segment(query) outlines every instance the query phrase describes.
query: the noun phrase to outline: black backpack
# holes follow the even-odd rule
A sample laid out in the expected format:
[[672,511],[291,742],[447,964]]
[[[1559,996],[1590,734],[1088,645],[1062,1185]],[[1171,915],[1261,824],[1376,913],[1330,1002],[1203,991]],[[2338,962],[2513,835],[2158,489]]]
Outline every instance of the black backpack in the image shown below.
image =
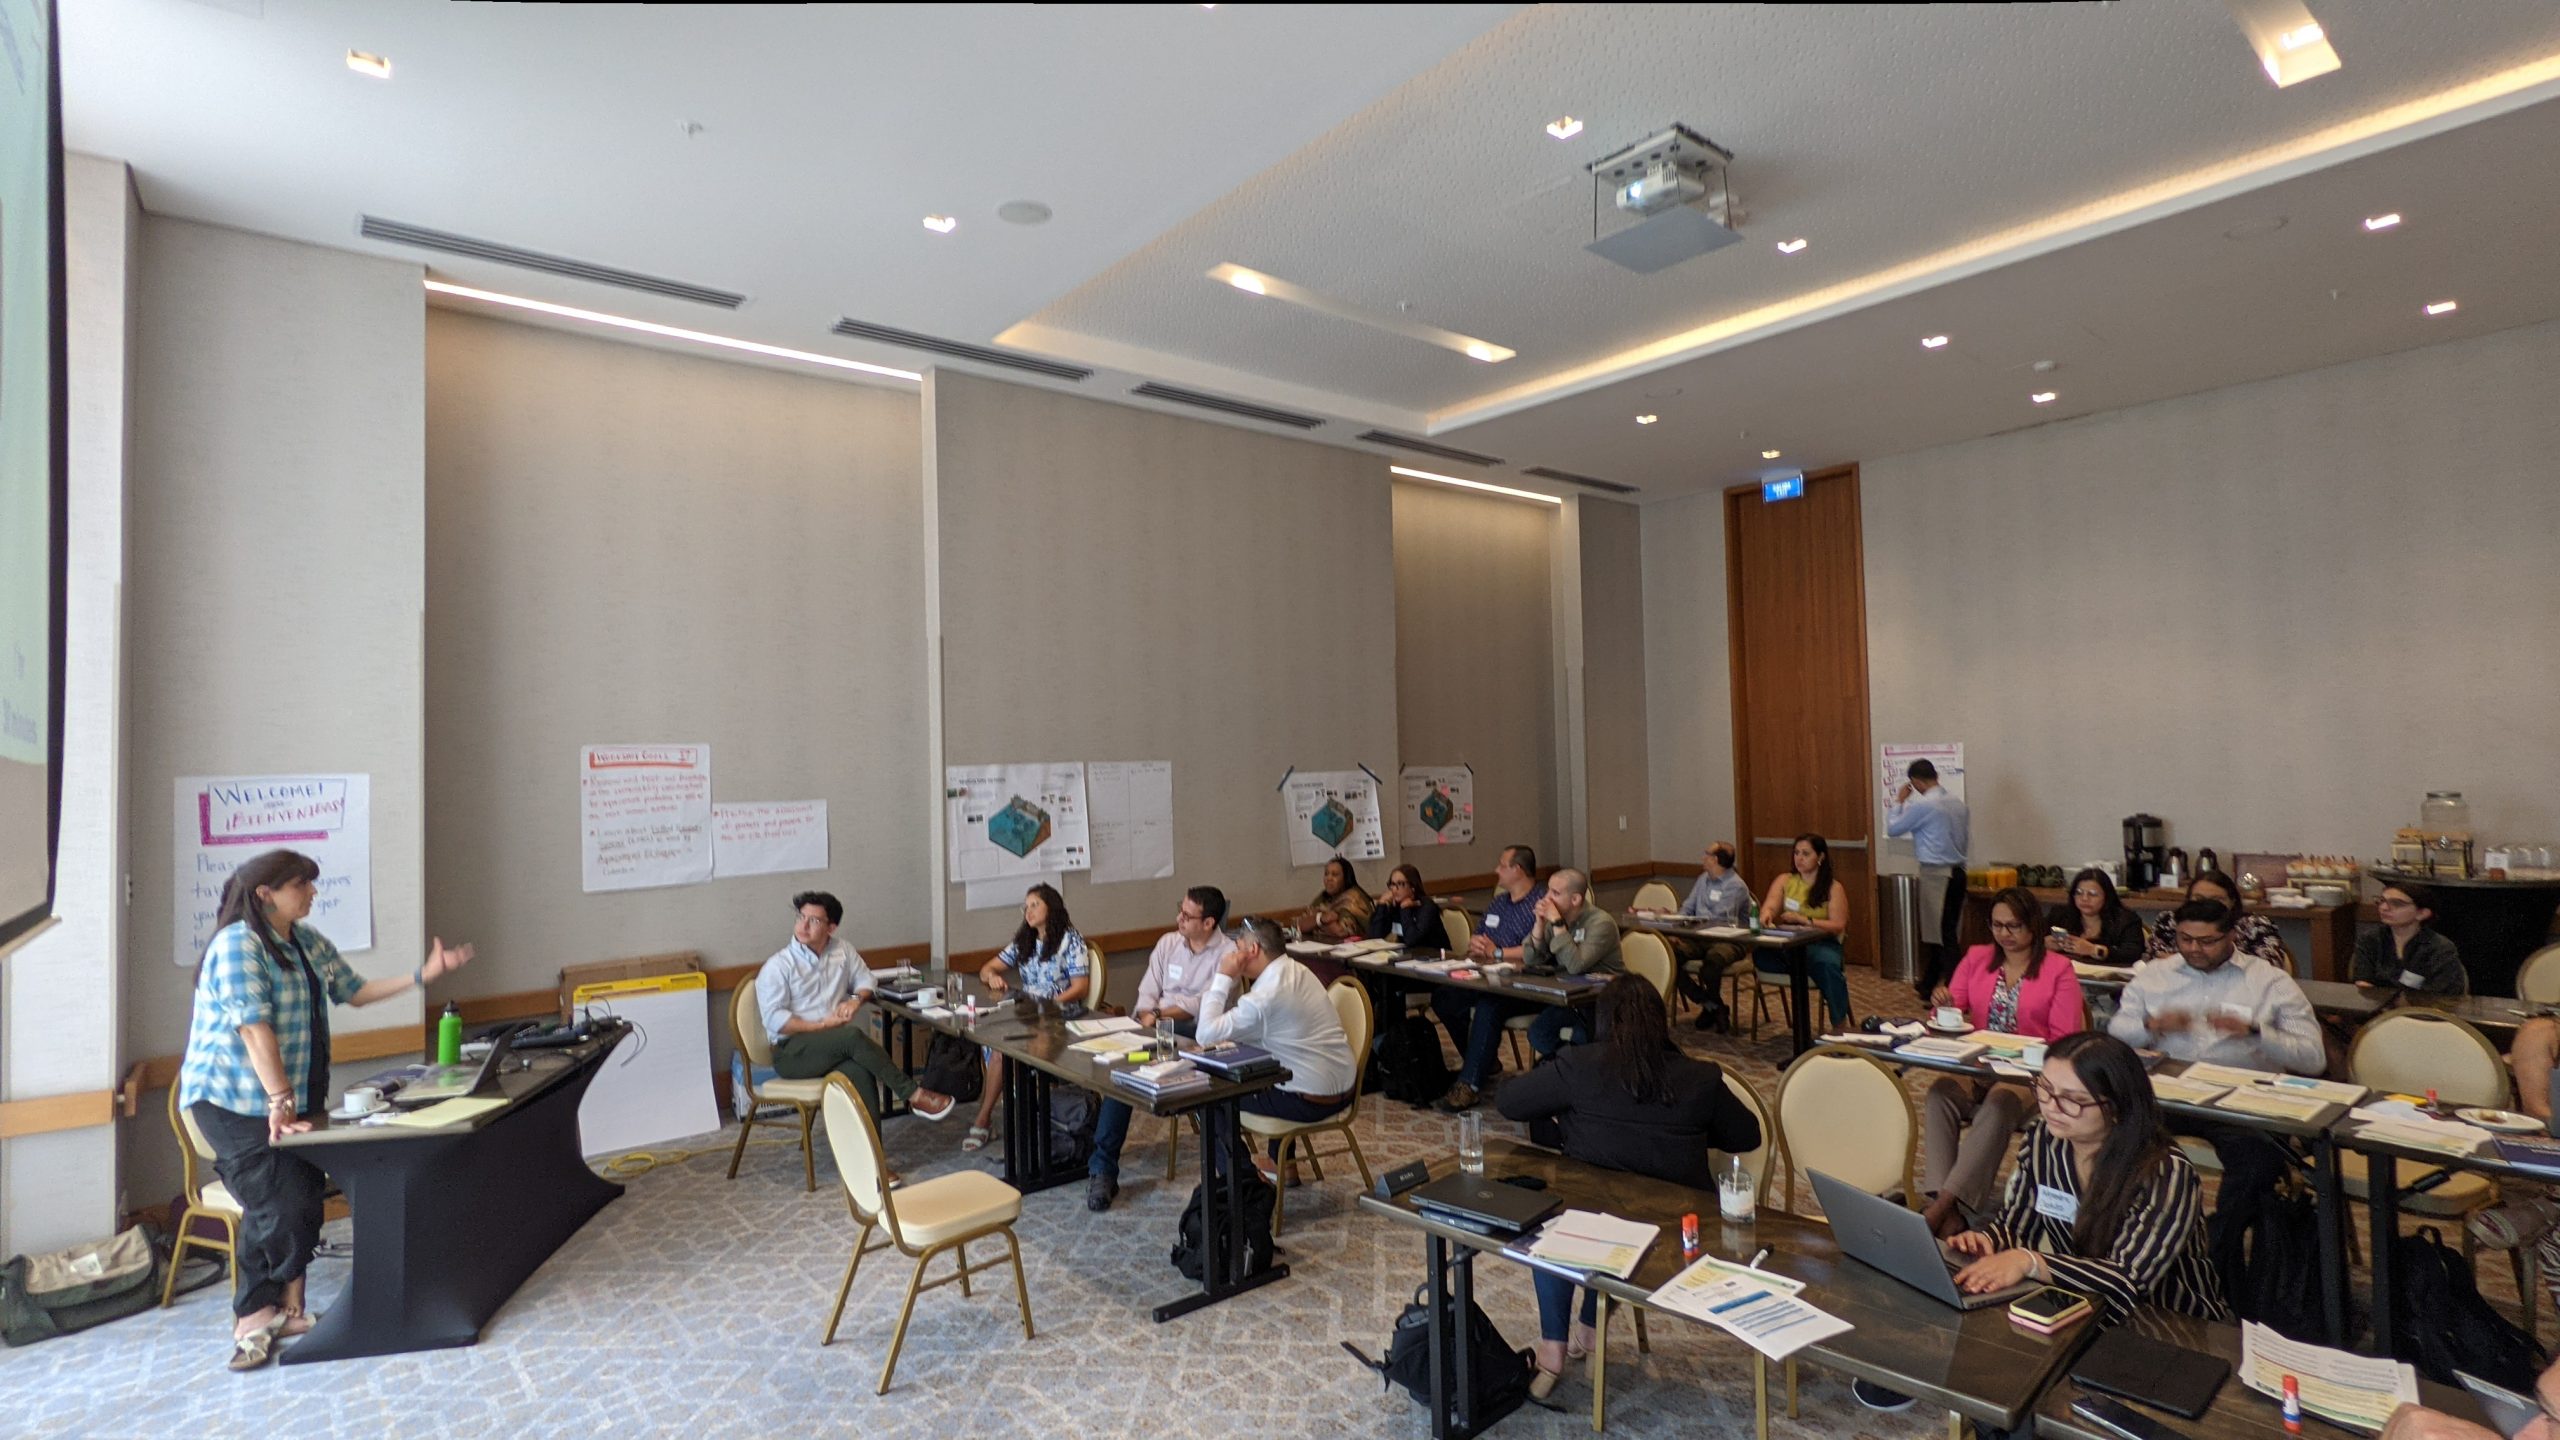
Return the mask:
[[2307,1195],[2279,1193],[2268,1197],[2242,1223],[2213,1226],[2210,1258],[2226,1289],[2226,1297],[2238,1318],[2268,1325],[2284,1335],[2308,1343],[2326,1344],[2319,1278],[2321,1271],[2316,1208]]
[[[1464,1337],[1472,1392],[1467,1398],[1465,1413],[1478,1426],[1524,1399],[1534,1370],[1528,1352],[1511,1348],[1481,1307],[1469,1301]],[[1400,1313],[1384,1353],[1374,1361],[1346,1340],[1341,1345],[1353,1358],[1382,1377],[1382,1385],[1401,1385],[1418,1403],[1431,1404],[1432,1388],[1429,1358],[1429,1308],[1424,1300],[1427,1284],[1416,1289],[1414,1298]],[[1455,1355],[1447,1359],[1448,1388],[1455,1391]],[[1454,1310],[1455,1295],[1447,1300]]]
[[1048,1137],[1049,1163],[1055,1167],[1083,1162],[1088,1156],[1098,1113],[1098,1102],[1093,1094],[1079,1087],[1057,1085],[1049,1093]]
[[917,1076],[918,1083],[924,1088],[948,1095],[961,1102],[975,1102],[982,1094],[984,1073],[980,1047],[958,1036],[936,1031],[928,1044],[924,1063]]
[[2547,1359],[2534,1338],[2503,1317],[2480,1295],[2461,1252],[2445,1245],[2434,1227],[2421,1227],[2416,1234],[2398,1237],[2394,1242],[2395,1276],[2392,1298],[2395,1358],[2413,1363],[2423,1375],[2441,1384],[2456,1385],[2456,1369],[2527,1395]]
[[[1240,1188],[1242,1212],[1240,1218],[1246,1237],[1246,1273],[1256,1273],[1270,1266],[1275,1247],[1271,1229],[1271,1215],[1277,1200],[1277,1193],[1240,1154],[1229,1163],[1245,1167]],[[1177,1236],[1168,1259],[1185,1278],[1200,1282],[1206,1275],[1203,1234],[1202,1189],[1196,1185],[1178,1221]],[[1214,1179],[1202,1183],[1221,1183]]]
[[1431,1105],[1447,1093],[1455,1078],[1445,1063],[1437,1030],[1426,1016],[1405,1016],[1384,1028],[1373,1047],[1370,1079],[1366,1088],[1389,1099],[1418,1107]]

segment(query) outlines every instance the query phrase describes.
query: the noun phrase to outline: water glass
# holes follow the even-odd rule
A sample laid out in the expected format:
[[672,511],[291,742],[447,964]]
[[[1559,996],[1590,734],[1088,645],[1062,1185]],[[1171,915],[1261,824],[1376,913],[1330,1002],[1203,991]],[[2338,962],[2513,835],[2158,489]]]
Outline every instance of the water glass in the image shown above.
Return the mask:
[[1737,1156],[1729,1168],[1718,1176],[1719,1202],[1722,1219],[1731,1223],[1749,1223],[1756,1216],[1756,1184]]
[[1485,1160],[1481,1114],[1471,1110],[1459,1114],[1458,1150],[1460,1167],[1465,1174],[1479,1175],[1483,1173]]
[[1179,1053],[1179,1036],[1175,1020],[1159,1014],[1154,1023],[1155,1050],[1159,1060],[1172,1058]]

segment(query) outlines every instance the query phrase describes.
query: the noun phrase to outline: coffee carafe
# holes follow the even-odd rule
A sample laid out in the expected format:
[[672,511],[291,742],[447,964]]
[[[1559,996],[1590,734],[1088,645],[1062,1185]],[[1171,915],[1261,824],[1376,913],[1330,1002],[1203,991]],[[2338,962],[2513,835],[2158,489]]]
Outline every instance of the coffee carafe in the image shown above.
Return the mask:
[[2123,819],[2124,870],[2121,887],[2129,893],[2151,890],[2159,883],[2166,860],[2165,823],[2159,817],[2147,814],[2136,814]]

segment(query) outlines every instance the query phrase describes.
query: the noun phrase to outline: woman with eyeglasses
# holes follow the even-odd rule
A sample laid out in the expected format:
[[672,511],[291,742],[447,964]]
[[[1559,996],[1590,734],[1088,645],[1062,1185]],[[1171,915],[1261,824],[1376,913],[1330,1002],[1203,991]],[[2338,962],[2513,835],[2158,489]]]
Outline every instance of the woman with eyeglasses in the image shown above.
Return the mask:
[[2453,941],[2426,925],[2433,916],[2431,896],[2418,887],[2394,883],[2384,887],[2375,901],[2381,926],[2358,937],[2350,976],[2359,988],[2370,990],[2378,986],[2391,986],[2410,992],[2455,997],[2468,994],[2467,970]]
[[1418,870],[1410,864],[1400,864],[1391,871],[1386,891],[1370,914],[1365,933],[1372,939],[1396,939],[1412,950],[1445,951],[1454,946],[1446,931],[1441,910],[1428,894]]
[[2077,960],[2129,969],[2144,957],[2148,944],[2141,920],[2123,902],[2107,872],[2094,866],[2082,869],[2071,880],[2068,905],[2055,907],[2048,923],[2056,933],[2047,941],[2047,948]]
[[1323,888],[1300,919],[1299,928],[1308,938],[1337,943],[1364,938],[1376,902],[1360,885],[1349,860],[1337,855],[1325,862]]
[[1851,1023],[1851,1003],[1845,975],[1845,956],[1840,939],[1849,924],[1847,891],[1835,878],[1825,838],[1811,831],[1795,838],[1792,848],[1792,871],[1769,884],[1760,916],[1764,927],[1812,928],[1821,936],[1806,948],[1808,973],[1819,986],[1833,1024],[1845,1026]]
[[[1997,894],[1990,908],[1993,944],[1973,947],[1959,963],[1952,978],[1932,996],[1934,1005],[1959,1007],[1975,1029],[2052,1041],[2085,1029],[2085,1006],[2073,966],[2046,953],[2046,937],[2037,932],[2043,908],[2030,890],[2014,886]],[[1948,1077],[1936,1080],[1926,1095],[1924,1190],[1932,1196],[1926,1214],[1941,1229],[1955,1222],[1959,1207],[1981,1208],[2012,1138],[2034,1108],[2031,1094],[2021,1085]]]
[[[2273,920],[2262,914],[2240,913],[2231,935],[2236,951],[2266,961],[2291,974],[2290,955]],[[2231,907],[2236,913],[2244,910],[2238,886],[2227,873],[2217,870],[2201,870],[2191,879],[2185,893],[2186,900],[2212,899]],[[2152,918],[2145,959],[2178,958],[2173,908],[2160,911]]]

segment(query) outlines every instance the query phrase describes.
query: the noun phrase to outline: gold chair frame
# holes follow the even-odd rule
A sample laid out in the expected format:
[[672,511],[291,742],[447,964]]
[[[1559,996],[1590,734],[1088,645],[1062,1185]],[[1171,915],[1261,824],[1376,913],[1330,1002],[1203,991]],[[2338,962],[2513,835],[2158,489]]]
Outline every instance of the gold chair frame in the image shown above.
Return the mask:
[[[160,1305],[165,1309],[173,1303],[175,1284],[190,1246],[224,1255],[233,1293],[237,1294],[238,1276],[236,1251],[240,1213],[205,1204],[203,1194],[205,1185],[199,1174],[199,1165],[210,1167],[213,1158],[209,1144],[201,1144],[199,1132],[178,1103],[179,1085],[174,1078],[167,1091],[168,1121],[178,1141],[182,1159],[182,1188],[186,1203],[173,1226],[174,1245],[169,1258]],[[220,1223],[225,1238],[218,1241],[193,1234],[193,1223],[200,1217]]]
[[749,1096],[725,1178],[734,1181],[755,1122],[755,1112],[765,1104],[787,1105],[799,1114],[799,1144],[804,1156],[804,1191],[815,1193],[813,1131],[820,1104],[787,1096],[769,1095],[755,1087],[753,1069],[772,1065],[772,1043],[763,1030],[761,1016],[755,1013],[754,980],[751,976],[735,988],[729,1010],[734,1046],[746,1056]]

